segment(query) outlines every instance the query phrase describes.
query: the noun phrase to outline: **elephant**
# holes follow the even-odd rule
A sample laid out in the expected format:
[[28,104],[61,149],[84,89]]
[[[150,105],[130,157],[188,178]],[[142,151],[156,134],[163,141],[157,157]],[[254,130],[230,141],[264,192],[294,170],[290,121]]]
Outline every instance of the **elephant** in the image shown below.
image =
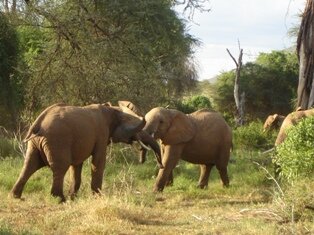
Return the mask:
[[294,126],[300,121],[304,118],[314,116],[314,107],[313,109],[305,110],[296,109],[298,110],[287,115],[282,124],[276,139],[275,143],[275,147],[282,143],[285,140],[286,136],[286,132],[290,127]]
[[[142,130],[136,134],[136,139],[140,144],[141,145],[139,157],[139,162],[143,164],[146,160],[147,151],[150,149],[146,146],[148,146],[153,150],[155,155],[157,159],[157,163],[160,169],[161,167],[162,169],[161,160],[161,152],[160,147],[156,140],[146,132]],[[120,107],[125,107],[131,110],[137,115],[143,117],[143,115],[139,108],[131,102],[129,101],[118,101],[119,108]],[[109,102],[105,102],[108,106],[112,106],[113,105]]]
[[265,121],[263,125],[263,132],[265,132],[269,130],[279,129],[282,124],[282,123],[285,118],[285,116],[277,114],[272,114],[274,115],[269,115]]
[[144,118],[138,116],[128,109],[124,107],[109,107],[104,104],[93,104],[86,106],[69,106],[65,104],[54,104],[44,110],[30,127],[24,141],[27,142],[27,150],[22,170],[17,180],[10,193],[13,198],[21,198],[22,192],[25,185],[30,176],[39,169],[45,166],[49,166],[53,174],[53,179],[51,191],[52,195],[59,198],[62,203],[66,200],[63,191],[64,176],[70,167],[71,178],[70,195],[73,199],[80,188],[81,180],[81,174],[83,163],[90,155],[92,156],[91,167],[91,190],[95,193],[100,193],[102,187],[103,175],[106,162],[106,149],[111,140],[114,143],[119,142],[130,143],[138,132],[141,131],[145,124]]
[[168,109],[160,107],[156,107],[149,111],[145,116],[146,124],[143,130],[154,136],[154,138],[162,140],[162,164],[164,168],[159,170],[154,188],[155,192],[163,190],[170,177],[171,178],[172,171],[180,159],[184,160],[191,163],[200,165],[200,175],[198,185],[201,189],[207,187],[210,173],[213,166],[217,168],[224,186],[229,186],[229,179],[227,171],[227,167],[229,160],[232,147],[232,130],[219,112],[213,112],[206,109],[202,109],[190,114],[186,114],[174,109]]

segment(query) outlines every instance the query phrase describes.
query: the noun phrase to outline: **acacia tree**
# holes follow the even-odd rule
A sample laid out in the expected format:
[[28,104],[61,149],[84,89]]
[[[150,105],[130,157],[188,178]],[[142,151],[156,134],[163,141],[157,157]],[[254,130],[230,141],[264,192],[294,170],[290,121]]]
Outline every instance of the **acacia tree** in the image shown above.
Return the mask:
[[35,2],[29,1],[28,10],[29,18],[35,20],[45,35],[45,44],[41,53],[36,59],[36,66],[32,67],[32,76],[28,85],[28,104],[32,104],[31,110],[59,101],[75,104],[110,101],[114,102],[119,99],[128,99],[143,107],[159,104],[176,95],[193,85],[196,77],[193,65],[190,61],[193,52],[192,47],[198,42],[191,35],[187,34],[184,23],[172,9],[172,1],[161,0],[121,1],[84,1],[64,0],[54,4],[43,1]]
[[299,73],[298,96],[297,103],[297,107],[304,109],[308,109],[314,106],[314,81],[313,83],[314,76],[314,41],[314,0],[307,0],[306,6],[303,14],[302,19],[301,25],[299,31],[297,42],[297,50],[299,61],[300,68]]

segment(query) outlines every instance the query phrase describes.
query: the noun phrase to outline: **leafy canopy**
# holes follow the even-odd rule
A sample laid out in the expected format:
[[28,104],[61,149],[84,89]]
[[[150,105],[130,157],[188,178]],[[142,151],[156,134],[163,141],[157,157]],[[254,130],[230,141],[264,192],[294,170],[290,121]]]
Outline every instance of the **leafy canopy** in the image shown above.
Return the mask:
[[[296,90],[298,79],[298,64],[296,55],[292,53],[284,51],[274,51],[270,53],[261,53],[258,57],[255,62],[249,62],[242,67],[239,87],[240,89],[240,94],[245,91],[245,112],[248,120],[259,118],[264,119],[268,114],[272,113],[287,114],[292,110],[293,102],[296,96]],[[220,74],[215,85],[215,92],[214,97],[215,108],[222,112],[231,113],[235,111],[233,92],[234,80],[234,71],[230,71]]]

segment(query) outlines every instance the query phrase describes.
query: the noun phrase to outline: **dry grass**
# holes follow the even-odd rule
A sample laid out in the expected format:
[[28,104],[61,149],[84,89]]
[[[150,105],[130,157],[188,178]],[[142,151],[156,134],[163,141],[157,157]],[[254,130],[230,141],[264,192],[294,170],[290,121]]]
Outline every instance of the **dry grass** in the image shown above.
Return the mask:
[[[152,159],[146,165],[138,165],[135,159],[121,153],[122,158],[110,160],[106,168],[105,182],[102,196],[92,196],[90,190],[90,172],[88,163],[84,166],[82,187],[76,200],[61,204],[49,195],[49,189],[51,185],[51,173],[48,169],[37,172],[29,181],[23,193],[25,200],[12,199],[7,196],[21,168],[23,158],[0,160],[0,234],[137,234],[251,234],[304,234],[314,232],[313,220],[302,221],[290,220],[274,206],[274,184],[268,180],[264,170],[259,168],[250,160],[238,158],[235,163],[229,165],[232,186],[228,189],[222,188],[217,172],[214,171],[208,189],[200,190],[195,187],[198,172],[195,166],[182,164],[176,169],[174,186],[168,188],[162,193],[152,194],[153,179],[155,163]],[[64,191],[68,190],[69,184],[67,176]]]

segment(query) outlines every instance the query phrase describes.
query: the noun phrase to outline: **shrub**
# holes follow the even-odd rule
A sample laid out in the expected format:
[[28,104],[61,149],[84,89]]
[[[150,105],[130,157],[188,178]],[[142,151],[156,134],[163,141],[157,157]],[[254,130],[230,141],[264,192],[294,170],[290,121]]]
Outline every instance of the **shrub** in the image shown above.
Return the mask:
[[0,137],[0,158],[5,158],[5,157],[17,155],[16,148],[16,144],[14,140],[13,139],[3,138],[5,137]]
[[270,148],[273,144],[274,142],[272,134],[274,133],[263,133],[262,130],[262,125],[263,125],[261,121],[253,121],[255,122],[250,122],[249,124],[236,128],[233,132],[233,141],[235,148],[242,149],[252,150],[255,149],[266,149]]
[[275,162],[279,165],[281,170],[280,175],[284,178],[291,182],[300,177],[309,177],[313,176],[314,170],[314,117],[310,117],[312,118],[307,118],[298,123],[295,127],[291,128],[287,131],[287,136],[284,142],[277,147],[277,153],[274,159]]
[[198,96],[194,96],[190,97],[187,99],[177,103],[176,106],[177,109],[185,113],[191,113],[203,108],[212,109],[212,106],[210,101],[209,98],[208,98],[204,96],[200,95]]

